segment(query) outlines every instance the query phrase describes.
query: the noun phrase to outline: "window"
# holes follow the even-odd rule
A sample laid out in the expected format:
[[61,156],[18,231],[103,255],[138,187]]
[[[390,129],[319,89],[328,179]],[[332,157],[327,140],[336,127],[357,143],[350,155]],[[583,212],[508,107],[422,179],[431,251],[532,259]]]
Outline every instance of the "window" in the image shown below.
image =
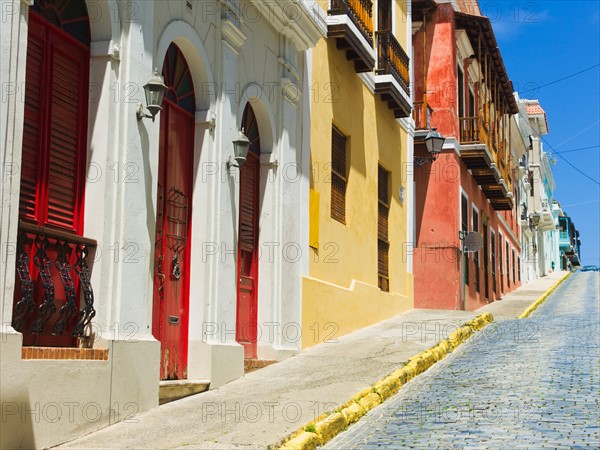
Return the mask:
[[477,115],[475,111],[475,100],[473,92],[469,89],[469,113],[470,117],[474,117]]
[[[38,0],[32,7],[29,20],[22,161],[19,209],[20,219],[42,226],[52,226],[77,234],[82,235],[85,165],[86,161],[89,60],[89,26],[84,2],[68,2],[61,11],[70,16],[57,18],[52,5]],[[63,25],[63,29],[59,29],[49,21]]]
[[[17,273],[15,280],[13,323],[23,332],[23,346],[68,347],[77,346],[77,338],[93,309],[79,309],[81,293],[92,293],[91,288],[82,287],[83,279],[77,275],[75,242],[83,241],[74,237],[83,235],[83,216],[87,143],[90,50],[90,25],[85,2],[73,0],[35,0],[29,9],[24,96],[24,112],[19,200],[19,222],[44,227],[40,232],[29,233],[30,227],[18,225],[22,247],[17,258]],[[59,239],[51,235],[64,236]]]
[[458,98],[458,111],[459,117],[465,117],[464,110],[464,77],[463,72],[460,67],[457,68],[458,76],[457,80],[458,86],[457,92]]
[[390,201],[389,196],[389,173],[382,167],[378,165],[378,280],[379,288],[384,291],[389,292],[389,242],[388,227],[389,205]]
[[[475,282],[475,287],[477,293],[480,289],[479,256],[479,251],[475,251],[474,254],[475,278],[474,276]],[[477,208],[473,207],[472,215],[473,213],[472,222],[472,232],[479,232],[479,214]]]
[[516,283],[515,263],[515,252],[513,248],[512,251],[512,270],[513,282]]
[[345,224],[345,202],[347,183],[347,163],[346,165],[347,154],[346,143],[347,137],[334,126],[332,128],[332,161],[331,168],[332,172],[331,177],[331,217],[340,222]]
[[498,257],[500,273],[500,289],[502,293],[504,290],[504,285],[503,266],[503,256],[502,247],[503,243],[502,240],[502,236],[500,233],[498,236]]
[[521,282],[521,259],[519,255],[518,260],[518,265],[517,269],[518,277],[518,281]]
[[495,294],[496,292],[496,259],[495,240],[495,236],[493,230],[491,230],[490,238],[491,258],[491,263],[492,285],[492,289]]
[[510,287],[510,263],[509,244],[507,240],[506,243],[506,247],[505,245],[506,253],[506,268],[507,282],[507,286]]
[[[468,233],[468,200],[465,194],[461,194],[461,229],[464,233]],[[465,260],[466,258],[465,265],[465,283],[468,284],[469,282],[469,264],[468,253],[466,253]]]
[[378,0],[378,31],[392,31],[392,4],[391,0]]

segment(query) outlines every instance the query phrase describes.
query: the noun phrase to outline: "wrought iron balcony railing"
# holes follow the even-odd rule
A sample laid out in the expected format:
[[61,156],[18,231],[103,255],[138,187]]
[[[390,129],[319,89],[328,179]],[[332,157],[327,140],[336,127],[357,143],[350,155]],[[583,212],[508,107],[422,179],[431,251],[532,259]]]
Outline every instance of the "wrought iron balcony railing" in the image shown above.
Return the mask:
[[[96,241],[64,232],[21,222],[18,231],[16,268],[17,276],[17,285],[21,289],[15,293],[15,305],[13,309],[12,325],[14,329],[25,334],[47,334],[62,336],[69,334],[74,337],[82,337],[95,314],[94,303],[94,296],[91,284],[92,263],[96,248]],[[84,301],[83,308],[79,307],[81,295]]]
[[372,0],[331,0],[331,7],[328,11],[328,15],[340,15],[344,14],[348,16],[356,26],[368,42],[373,46],[373,22],[372,13],[373,5]]
[[394,36],[391,31],[375,31],[377,43],[377,66],[376,75],[383,75],[391,74],[400,85],[407,95],[410,95],[409,86],[409,58],[398,41]]

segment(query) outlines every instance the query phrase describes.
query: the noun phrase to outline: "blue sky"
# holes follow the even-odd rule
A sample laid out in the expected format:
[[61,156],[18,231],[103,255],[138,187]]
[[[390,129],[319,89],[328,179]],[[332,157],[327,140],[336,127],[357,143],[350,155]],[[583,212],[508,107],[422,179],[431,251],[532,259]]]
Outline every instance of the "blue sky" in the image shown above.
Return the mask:
[[[481,12],[491,19],[509,77],[521,98],[537,98],[547,115],[549,134],[544,137],[544,149],[557,161],[553,168],[554,178],[557,186],[554,197],[572,218],[581,235],[582,245],[582,263],[600,265],[600,146],[600,2],[596,0],[579,1],[543,0],[539,1],[480,1]],[[594,180],[590,180],[570,166],[568,162]]]

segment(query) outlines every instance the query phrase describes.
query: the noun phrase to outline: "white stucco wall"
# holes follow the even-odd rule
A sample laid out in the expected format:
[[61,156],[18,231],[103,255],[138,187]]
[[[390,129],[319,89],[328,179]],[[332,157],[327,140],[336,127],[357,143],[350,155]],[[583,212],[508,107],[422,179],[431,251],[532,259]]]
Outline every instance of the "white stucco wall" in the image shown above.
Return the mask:
[[[248,100],[257,114],[261,138],[261,175],[259,291],[259,358],[282,359],[300,350],[300,340],[287,339],[282,332],[287,324],[301,324],[301,277],[307,273],[308,206],[304,167],[309,160],[303,140],[308,137],[303,127],[306,50],[324,35],[325,24],[318,24],[302,2],[297,2],[300,17],[286,17],[280,9],[265,10],[260,2],[242,1],[238,12],[225,10],[223,1],[193,2],[191,10],[183,0],[153,1],[87,0],[92,32],[86,197],[84,235],[99,242],[91,280],[95,296],[94,347],[109,348],[109,361],[21,360],[21,335],[10,328],[14,295],[15,263],[14,246],[18,226],[19,170],[13,171],[0,186],[0,239],[3,259],[0,274],[2,298],[2,392],[11,392],[10,401],[31,405],[74,400],[100,404],[103,419],[88,423],[82,417],[71,423],[27,420],[2,436],[2,447],[13,447],[17,441],[37,446],[50,446],[108,424],[110,402],[135,403],[138,413],[158,404],[160,343],[152,336],[152,297],[160,119],[136,121],[137,102],[145,103],[143,88],[155,68],[161,69],[166,50],[172,41],[178,44],[190,65],[196,96],[196,108],[188,369],[188,379],[209,379],[213,388],[243,375],[243,348],[235,342],[237,266],[236,253],[239,189],[237,168],[225,169]],[[28,1],[1,0],[2,11],[13,7],[14,14],[2,15],[0,72],[3,82],[24,83]],[[0,102],[3,166],[21,161],[23,102],[3,90],[8,100]],[[215,325],[218,331],[207,336],[207,324]],[[48,389],[46,374],[51,374],[52,390]]]

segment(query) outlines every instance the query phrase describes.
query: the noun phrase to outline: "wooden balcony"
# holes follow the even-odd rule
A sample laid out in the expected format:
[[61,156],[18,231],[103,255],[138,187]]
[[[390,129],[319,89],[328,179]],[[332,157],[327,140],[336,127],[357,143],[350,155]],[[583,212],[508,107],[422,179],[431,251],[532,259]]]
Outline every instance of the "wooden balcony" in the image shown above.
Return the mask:
[[413,102],[413,119],[415,123],[415,130],[427,130],[431,129],[431,118],[433,110],[427,103],[421,101],[419,102]]
[[481,143],[480,136],[480,124],[479,117],[459,117],[460,133],[460,144],[476,144]]
[[510,188],[506,183],[510,181],[507,167],[503,161],[499,161],[497,147],[493,141],[494,132],[490,133],[478,117],[459,117],[461,152],[461,158],[492,205],[497,210],[512,210],[514,205]]
[[389,108],[393,110],[396,118],[408,117],[411,113],[411,105],[407,99],[410,97],[409,82],[409,58],[399,43],[390,31],[379,31],[375,32],[377,44],[377,65],[375,81],[375,93],[382,95],[382,99],[388,103]]
[[336,45],[338,49],[345,50],[347,59],[354,62],[356,73],[372,71],[375,65],[375,60],[373,50],[373,24],[372,11],[373,7],[372,0],[331,0],[331,7],[328,11],[328,37],[336,39]]

